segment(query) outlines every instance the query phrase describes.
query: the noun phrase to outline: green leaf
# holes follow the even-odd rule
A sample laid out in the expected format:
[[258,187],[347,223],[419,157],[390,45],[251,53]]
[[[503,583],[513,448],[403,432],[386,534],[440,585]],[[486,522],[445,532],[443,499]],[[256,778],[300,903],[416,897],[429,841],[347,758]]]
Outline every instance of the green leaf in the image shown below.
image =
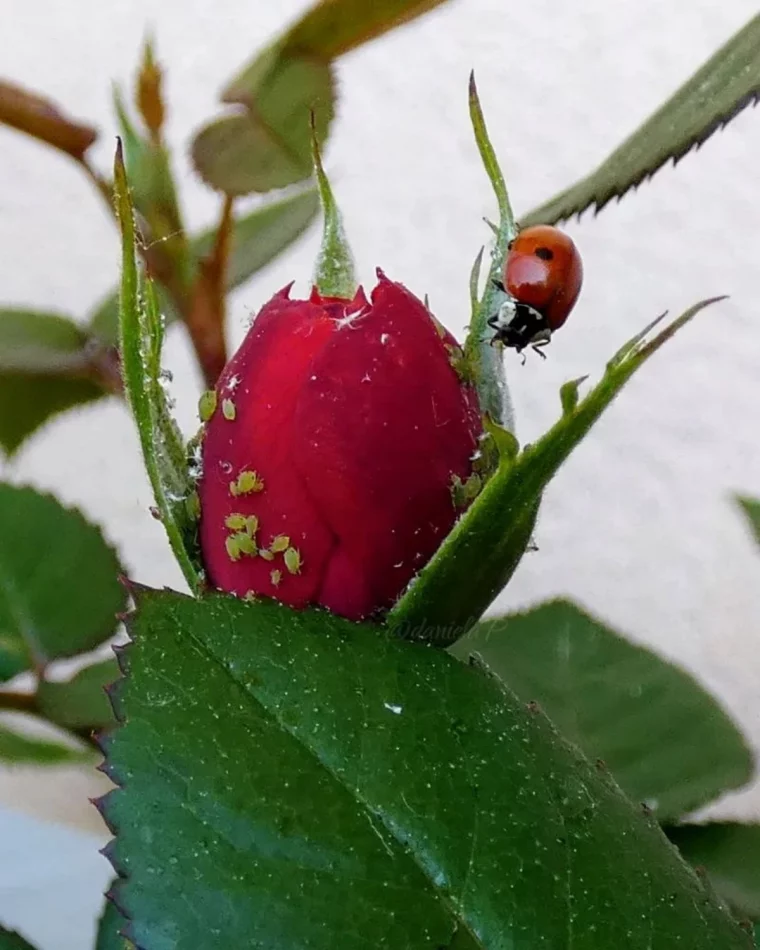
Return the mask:
[[389,614],[387,621],[391,629],[405,637],[446,645],[454,642],[476,623],[511,577],[529,542],[541,494],[564,462],[630,378],[664,343],[706,306],[723,298],[714,298],[693,306],[648,342],[643,332],[627,342],[609,363],[602,379],[573,409],[568,403],[559,421],[533,445],[525,447],[516,458],[502,452],[498,469],[491,477],[480,494]]
[[95,950],[126,950],[133,945],[125,938],[120,935],[120,931],[124,926],[126,922],[112,901],[107,897],[105,901],[103,913],[99,919]]
[[560,221],[595,204],[597,212],[615,197],[619,198],[659,170],[670,158],[675,163],[688,152],[701,144],[760,96],[760,15],[757,15],[708,60],[671,98],[626,140],[591,174],[529,213],[521,221],[522,226]]
[[[227,274],[227,285],[230,290],[244,283],[267,265],[299,237],[313,221],[320,207],[316,189],[311,187],[278,200],[265,202],[236,220],[233,229],[231,251]],[[90,331],[101,340],[114,344],[118,339],[118,291],[113,291],[93,312],[89,326]],[[213,247],[216,229],[211,227],[190,241],[195,262],[207,255]],[[158,282],[155,286],[161,312],[168,326],[181,318],[167,291]]]
[[556,733],[546,718],[519,702],[495,678],[440,651],[388,637],[376,628],[354,624],[322,611],[294,611],[270,601],[252,605],[217,594],[199,601],[168,592],[135,591],[139,611],[129,627],[134,642],[122,659],[128,675],[116,688],[113,702],[122,725],[106,740],[107,773],[121,785],[100,804],[117,837],[107,851],[117,872],[116,897],[141,948],[197,948],[200,932],[204,950],[235,947],[364,949],[562,947],[591,950],[747,949],[749,940],[684,864],[651,817],[631,806],[606,772],[590,765]]
[[0,446],[10,455],[41,425],[56,413],[100,398],[107,393],[94,377],[94,364],[98,353],[90,345],[88,335],[71,320],[60,315],[3,307],[0,311]]
[[125,389],[138,431],[144,460],[157,506],[173,552],[191,589],[196,589],[201,581],[194,555],[196,524],[188,503],[192,491],[183,439],[171,415],[162,383],[160,361],[164,328],[153,283],[138,270],[135,245],[136,238],[132,204],[119,142],[114,167],[115,196],[122,241],[122,274],[120,298],[120,344]]
[[537,701],[562,734],[577,744],[589,758],[603,760],[625,792],[636,802],[645,802],[661,822],[673,820],[750,781],[754,767],[753,756],[739,730],[713,697],[688,674],[643,647],[635,646],[567,600],[555,600],[528,611],[481,622],[452,649],[460,658],[475,653],[525,701]]
[[[0,761],[14,765],[64,765],[88,762],[92,760],[92,753],[60,743],[23,734],[8,727],[4,721],[0,726]],[[0,950],[2,950],[2,944],[0,940]]]
[[44,668],[52,659],[72,656],[92,649],[112,635],[116,627],[116,614],[124,609],[126,597],[118,578],[122,570],[115,552],[104,540],[99,529],[88,522],[77,510],[66,508],[53,498],[30,489],[0,483],[0,683],[24,670]]
[[11,932],[0,926],[0,950],[35,950],[35,948],[16,932]]
[[314,172],[317,182],[323,218],[323,234],[315,270],[314,283],[323,297],[336,297],[352,300],[356,292],[353,257],[345,233],[341,215],[334,197],[331,186],[323,167],[315,129],[313,130],[312,149]]
[[241,195],[281,188],[308,178],[312,171],[309,119],[310,112],[314,111],[318,140],[324,142],[334,113],[334,78],[329,64],[300,56],[273,56],[268,52],[261,57],[261,69],[257,69],[254,82],[244,88],[236,88],[225,101],[245,104],[247,110],[220,118],[201,129],[192,143],[192,157],[197,171],[208,184],[230,195]]
[[[329,61],[439,6],[443,0],[373,0],[372,4],[364,0],[320,0],[283,36],[282,47],[287,51],[300,51]],[[244,83],[242,77],[236,83]]]
[[310,109],[315,111],[319,144],[325,140],[334,113],[335,95],[333,73],[330,64],[333,59],[439,5],[443,0],[382,0],[368,4],[363,0],[323,0],[317,3],[276,42],[253,59],[226,88],[222,96],[224,102],[242,105],[247,111],[221,117],[200,130],[192,144],[192,154],[197,170],[207,183],[231,195],[263,192],[307,178],[311,172],[308,118]]
[[743,510],[756,541],[760,545],[760,501],[747,497],[737,496],[737,500]]
[[465,346],[465,355],[472,368],[478,390],[480,405],[495,423],[510,430],[514,429],[513,411],[507,386],[502,348],[491,346],[493,334],[486,321],[498,311],[497,301],[500,293],[494,282],[502,279],[508,247],[517,231],[505,181],[486,128],[473,73],[470,74],[469,107],[475,138],[485,170],[491,182],[499,207],[499,221],[494,245],[491,251],[491,263],[485,288],[481,300],[477,302],[477,285],[481,259],[479,254],[470,282],[473,311]]
[[39,685],[36,696],[40,714],[55,724],[68,729],[97,729],[113,724],[113,713],[104,689],[119,678],[118,666],[113,658],[84,668],[67,681],[63,682],[42,681]]
[[705,869],[713,886],[720,896],[739,914],[760,921],[760,825],[735,822],[716,822],[702,825],[688,824],[673,826],[665,829],[668,836],[689,863]]

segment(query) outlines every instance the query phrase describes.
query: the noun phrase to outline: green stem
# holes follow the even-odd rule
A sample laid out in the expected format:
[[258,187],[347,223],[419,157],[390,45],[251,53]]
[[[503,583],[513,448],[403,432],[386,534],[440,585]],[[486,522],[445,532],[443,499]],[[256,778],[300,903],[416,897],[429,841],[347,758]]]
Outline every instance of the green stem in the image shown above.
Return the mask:
[[[466,357],[474,371],[481,407],[498,424],[512,431],[514,427],[513,413],[507,387],[501,349],[489,345],[493,333],[486,322],[498,309],[499,292],[493,282],[501,279],[509,245],[518,232],[504,177],[488,134],[476,87],[475,78],[472,72],[469,85],[469,110],[475,138],[484,167],[494,190],[499,211],[499,224],[496,230],[496,240],[491,252],[491,264],[485,289],[480,302],[473,291],[473,312],[465,346]],[[471,279],[471,288],[476,288],[480,269],[477,260]]]

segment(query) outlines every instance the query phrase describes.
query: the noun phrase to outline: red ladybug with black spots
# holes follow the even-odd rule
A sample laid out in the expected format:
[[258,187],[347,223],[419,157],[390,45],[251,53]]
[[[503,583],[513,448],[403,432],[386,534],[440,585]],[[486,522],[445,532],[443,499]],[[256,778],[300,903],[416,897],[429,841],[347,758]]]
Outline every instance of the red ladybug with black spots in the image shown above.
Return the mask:
[[544,358],[541,348],[550,342],[552,334],[565,323],[579,295],[583,279],[583,266],[577,247],[569,236],[552,226],[539,225],[523,229],[509,246],[504,273],[504,280],[495,283],[508,296],[496,315],[488,319],[488,324],[495,332],[492,343],[498,342],[521,353],[528,346]]

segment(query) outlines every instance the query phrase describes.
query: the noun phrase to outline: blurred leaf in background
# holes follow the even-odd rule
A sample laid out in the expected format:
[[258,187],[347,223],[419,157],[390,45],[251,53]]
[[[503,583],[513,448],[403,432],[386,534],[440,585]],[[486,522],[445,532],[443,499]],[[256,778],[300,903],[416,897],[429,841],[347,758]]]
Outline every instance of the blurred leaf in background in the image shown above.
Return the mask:
[[567,600],[554,600],[522,613],[483,620],[451,650],[462,658],[474,652],[525,701],[537,701],[559,729],[592,759],[601,758],[632,800],[646,803],[660,821],[673,820],[750,781],[754,770],[754,758],[740,731],[711,695],[691,676],[647,649],[631,643]]

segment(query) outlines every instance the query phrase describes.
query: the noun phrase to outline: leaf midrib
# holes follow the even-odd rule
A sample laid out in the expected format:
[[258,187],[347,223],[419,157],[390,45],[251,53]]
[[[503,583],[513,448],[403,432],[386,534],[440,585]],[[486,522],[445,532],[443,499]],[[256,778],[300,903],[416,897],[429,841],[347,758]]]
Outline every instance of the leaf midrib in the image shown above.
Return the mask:
[[418,860],[416,850],[407,842],[406,846],[398,839],[392,827],[386,821],[382,812],[376,810],[359,794],[357,789],[351,787],[344,778],[319,756],[316,750],[309,745],[268,706],[242,682],[204,640],[191,630],[188,637],[203,654],[217,666],[246,697],[258,705],[270,720],[308,752],[315,762],[325,771],[327,775],[348,793],[351,799],[359,803],[367,815],[367,820],[371,822],[371,817],[376,817],[399,847],[401,856],[409,856],[435,895],[451,918],[454,925],[452,936],[460,928],[468,933],[474,946],[487,950],[487,946],[483,943],[451,899],[433,881],[423,863]]

